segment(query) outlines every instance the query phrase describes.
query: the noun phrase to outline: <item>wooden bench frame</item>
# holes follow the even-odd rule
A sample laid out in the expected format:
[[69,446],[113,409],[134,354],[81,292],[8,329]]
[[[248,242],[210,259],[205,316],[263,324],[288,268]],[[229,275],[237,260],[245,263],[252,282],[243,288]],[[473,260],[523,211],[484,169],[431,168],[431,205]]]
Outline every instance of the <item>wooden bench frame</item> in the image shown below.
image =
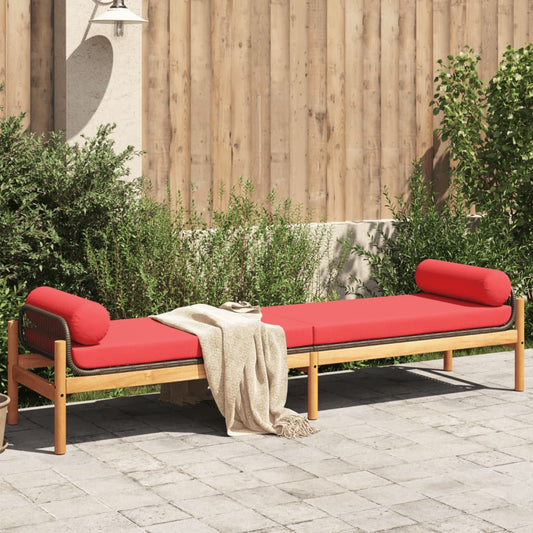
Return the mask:
[[[206,378],[203,364],[198,362],[180,366],[173,366],[78,376],[67,376],[67,344],[65,340],[55,340],[53,360],[37,353],[23,354],[19,352],[18,320],[8,322],[8,394],[11,399],[8,409],[7,423],[11,425],[18,424],[18,385],[22,385],[36,392],[54,403],[54,452],[63,455],[66,451],[66,402],[68,394],[137,386],[196,380]],[[516,298],[514,328],[497,331],[468,333],[468,331],[442,334],[404,340],[400,338],[382,343],[376,340],[374,344],[346,346],[341,345],[314,347],[310,350],[302,349],[288,354],[288,369],[297,368],[307,373],[308,397],[308,418],[314,420],[318,418],[318,384],[319,366],[358,361],[437,352],[443,352],[444,370],[452,371],[453,351],[481,347],[504,346],[513,348],[515,353],[515,391],[524,391],[524,299]],[[54,380],[49,381],[39,376],[32,369],[54,366]]]

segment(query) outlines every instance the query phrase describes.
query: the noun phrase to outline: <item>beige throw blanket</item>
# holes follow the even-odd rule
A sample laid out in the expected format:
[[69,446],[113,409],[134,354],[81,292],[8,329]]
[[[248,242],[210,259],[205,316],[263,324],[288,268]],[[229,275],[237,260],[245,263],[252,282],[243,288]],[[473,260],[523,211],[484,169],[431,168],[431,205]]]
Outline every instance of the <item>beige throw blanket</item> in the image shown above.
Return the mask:
[[246,433],[273,433],[287,437],[305,436],[317,432],[306,419],[285,407],[288,386],[286,341],[283,329],[279,326],[261,323],[261,310],[246,303],[239,304],[230,302],[218,308],[203,304],[179,308],[151,317],[165,324],[198,336],[202,350],[207,379],[215,401],[226,422],[228,436]]

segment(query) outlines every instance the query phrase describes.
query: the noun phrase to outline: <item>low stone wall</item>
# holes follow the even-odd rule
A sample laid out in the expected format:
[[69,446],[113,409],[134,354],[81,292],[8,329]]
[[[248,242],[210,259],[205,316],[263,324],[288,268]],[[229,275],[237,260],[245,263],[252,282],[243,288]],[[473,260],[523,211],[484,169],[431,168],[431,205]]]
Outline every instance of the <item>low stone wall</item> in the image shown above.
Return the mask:
[[[368,250],[378,229],[389,236],[393,230],[393,220],[383,219],[385,220],[371,220],[356,222],[348,221],[344,222],[324,223],[331,231],[330,249],[321,266],[321,281],[325,283],[329,275],[328,263],[340,257],[346,245],[350,246],[359,245]],[[161,385],[161,400],[178,405],[191,405],[211,398],[206,380],[197,380],[199,381],[170,383]],[[350,252],[343,270],[339,278],[339,285],[336,289],[340,299],[347,299],[355,297],[342,290],[341,286],[348,286],[352,284],[351,279],[355,277],[367,283],[370,279],[370,271],[366,261],[355,254]]]
[[[383,219],[381,220],[349,221],[343,222],[325,223],[331,230],[331,240],[328,258],[324,260],[321,269],[321,281],[326,283],[328,275],[328,262],[339,258],[343,252],[343,248],[346,244],[351,247],[358,245],[368,250],[372,249],[370,243],[374,240],[378,230],[387,235],[393,234],[393,219]],[[339,282],[340,287],[336,288],[339,298],[344,299],[354,298],[354,296],[346,293],[342,287],[353,285],[352,279],[356,278],[366,283],[370,281],[370,270],[366,261],[352,251],[348,256],[343,270],[340,275]]]

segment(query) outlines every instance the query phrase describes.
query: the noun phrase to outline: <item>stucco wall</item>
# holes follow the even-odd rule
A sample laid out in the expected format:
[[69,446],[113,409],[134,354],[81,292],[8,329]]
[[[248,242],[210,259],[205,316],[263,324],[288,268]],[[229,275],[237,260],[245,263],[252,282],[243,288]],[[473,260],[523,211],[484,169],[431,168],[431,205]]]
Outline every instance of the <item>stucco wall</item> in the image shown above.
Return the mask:
[[[328,258],[324,258],[321,268],[321,282],[325,282],[329,276],[328,261],[337,260],[343,252],[343,247],[347,243],[352,247],[358,245],[368,250],[372,249],[371,243],[378,230],[389,236],[393,231],[393,222],[390,218],[380,220],[350,221],[343,222],[325,223],[331,231],[331,238]],[[353,252],[348,255],[344,268],[340,274],[339,285],[335,287],[339,298],[344,299],[354,298],[354,294],[347,294],[342,286],[354,286],[352,278],[354,277],[364,283],[368,283],[370,287],[376,287],[370,280],[370,270],[366,261]]]
[[[54,96],[55,116],[54,129],[64,129],[67,141],[78,142],[82,135],[93,136],[100,124],[116,123],[114,136],[117,151],[131,145],[140,151],[142,144],[142,25],[125,25],[123,37],[115,36],[114,24],[96,24],[89,21],[96,15],[108,9],[109,2],[97,2],[93,0],[55,0],[54,8],[55,92]],[[141,175],[141,158],[135,158],[130,165],[130,176],[135,177]],[[140,15],[142,11],[142,0],[129,0],[127,4],[132,11]]]

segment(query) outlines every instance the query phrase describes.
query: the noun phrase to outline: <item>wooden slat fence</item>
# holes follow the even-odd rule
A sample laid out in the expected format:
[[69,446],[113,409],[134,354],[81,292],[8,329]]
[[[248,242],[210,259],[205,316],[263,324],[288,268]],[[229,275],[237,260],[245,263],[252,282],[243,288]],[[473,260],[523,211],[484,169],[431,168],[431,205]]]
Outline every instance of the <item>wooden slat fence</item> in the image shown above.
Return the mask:
[[4,89],[0,93],[0,105],[3,109],[2,114],[16,115],[23,111],[27,113],[24,122],[27,127],[30,123],[31,95],[31,31],[30,0],[0,0],[0,83],[4,85]]
[[[433,130],[438,124],[429,106],[432,95],[436,61],[469,45],[482,55],[481,74],[486,79],[494,74],[506,45],[520,47],[533,39],[533,0],[144,0],[143,13],[150,21],[143,31],[143,124],[144,174],[154,182],[154,195],[165,199],[168,184],[173,195],[180,192],[187,203],[193,199],[198,207],[205,208],[209,191],[238,184],[240,177],[253,181],[259,198],[273,188],[279,199],[289,198],[313,210],[315,220],[356,220],[388,217],[382,191],[386,186],[393,196],[405,194],[413,159],[423,157],[427,175],[435,175],[440,190],[445,190],[447,163],[443,148],[434,141]],[[53,123],[53,55],[53,0],[0,0],[0,75],[7,85],[0,99],[7,112],[28,111],[34,131],[46,131]]]
[[[188,200],[191,183],[196,204],[204,207],[208,190],[237,184],[241,176],[254,182],[259,196],[274,188],[279,198],[288,197],[313,210],[316,219],[351,220],[388,217],[382,190],[387,187],[393,197],[405,193],[414,158],[424,157],[426,174],[435,174],[438,190],[446,187],[447,163],[443,148],[434,142],[433,131],[438,124],[428,104],[432,97],[436,61],[469,45],[484,56],[480,67],[484,79],[493,75],[506,45],[523,46],[533,37],[533,0],[167,0],[168,12],[163,14],[165,2],[149,0],[146,12],[151,21],[145,30],[146,79],[159,76],[159,83],[145,91],[145,128],[146,172],[155,182],[157,196],[165,197],[167,177],[172,191],[181,191]],[[167,90],[163,73],[158,70],[168,55],[170,71]],[[157,49],[150,45],[157,35]]]

